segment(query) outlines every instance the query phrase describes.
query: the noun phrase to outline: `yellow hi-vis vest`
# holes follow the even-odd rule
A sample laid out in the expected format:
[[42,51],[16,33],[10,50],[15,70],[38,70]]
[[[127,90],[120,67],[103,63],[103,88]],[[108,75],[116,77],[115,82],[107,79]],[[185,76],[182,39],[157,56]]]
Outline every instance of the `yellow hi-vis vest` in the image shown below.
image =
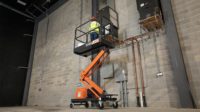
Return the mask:
[[[97,28],[101,25],[96,21],[92,21],[90,24],[89,29],[89,31],[99,33],[99,28]],[[94,31],[91,31],[92,30]]]

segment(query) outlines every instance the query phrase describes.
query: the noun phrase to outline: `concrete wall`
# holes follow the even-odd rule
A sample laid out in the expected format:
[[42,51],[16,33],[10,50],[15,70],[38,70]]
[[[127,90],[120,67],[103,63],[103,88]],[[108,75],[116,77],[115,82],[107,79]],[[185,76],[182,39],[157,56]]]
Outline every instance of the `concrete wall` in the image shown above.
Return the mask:
[[[50,106],[64,106],[68,104],[71,96],[73,96],[76,85],[79,80],[79,69],[82,65],[79,65],[79,56],[73,54],[73,50],[74,30],[81,22],[80,16],[81,18],[81,0],[69,0],[69,1],[39,23],[34,59],[32,74],[28,103],[29,105]],[[84,3],[83,6],[84,9],[82,13],[84,13],[84,18],[88,19],[90,15],[90,0],[83,0]]]
[[[140,48],[142,55],[143,72],[145,77],[145,83],[147,103],[148,106],[153,107],[161,106],[168,107],[179,107],[178,96],[175,84],[173,80],[173,75],[169,61],[170,59],[168,55],[168,49],[166,43],[166,38],[165,34],[161,33],[158,35],[150,35],[150,39],[145,40],[142,42],[140,42]],[[120,38],[123,39],[136,35],[140,34],[140,27],[138,23],[139,16],[136,5],[136,1],[134,0],[126,0],[122,2],[119,0],[115,0],[116,4],[116,9],[119,14],[119,23],[120,27],[119,32]],[[135,94],[135,90],[134,73],[133,64],[132,47],[131,46],[126,48],[117,50],[112,52],[111,57],[111,61],[115,62],[116,63],[125,63],[125,69],[127,69],[128,76],[129,102],[129,106],[136,106]],[[157,78],[156,75],[160,72],[164,73],[163,77]],[[139,64],[138,60],[138,56],[136,56],[136,63]],[[141,87],[141,80],[139,80],[140,89]],[[156,59],[156,52],[158,56],[158,59]],[[139,67],[137,65],[137,71],[138,71]],[[140,72],[137,72],[139,76]]]
[[200,86],[199,88],[200,80],[200,69],[199,71],[200,63],[200,48],[199,50],[200,44],[200,37],[199,39],[200,32],[199,27],[200,29],[200,18],[199,20],[200,14],[200,2],[197,0],[172,0],[175,17],[177,25],[178,33],[179,33],[180,41],[184,58],[185,63],[188,76],[191,85],[191,89],[196,103],[198,108],[200,108]]
[[[34,58],[33,69],[28,103],[29,105],[50,106],[65,106],[69,104],[70,100],[73,96],[79,77],[80,71],[84,69],[89,62],[91,58],[84,58],[73,54],[73,48],[74,30],[76,26],[90,18],[91,10],[91,0],[70,0],[54,12],[47,18],[46,18],[39,23],[35,53]],[[142,55],[143,72],[145,77],[145,86],[147,102],[147,105],[151,107],[180,107],[179,99],[176,86],[173,77],[173,71],[171,70],[170,59],[168,55],[168,48],[166,42],[166,37],[163,31],[157,35],[150,35],[151,38],[140,42],[140,47]],[[197,63],[199,55],[196,55],[191,61],[188,57],[192,57],[198,53],[198,49],[194,49],[198,46],[198,41],[195,41],[198,36],[198,25],[194,28],[187,25],[196,25],[189,19],[193,19],[190,12],[187,8],[183,10],[186,4],[191,4],[190,8],[192,9],[192,3],[197,0],[185,1],[183,4],[180,0],[173,1],[173,5],[178,26],[181,36],[182,44],[187,42],[187,46],[182,45],[184,53],[188,72],[192,75],[191,81],[193,85],[193,92],[196,98],[200,98],[197,93],[198,87],[198,68]],[[110,79],[104,79],[104,77],[111,76],[113,72],[112,66],[114,66],[114,72],[120,69],[124,69],[128,75],[129,102],[129,106],[136,107],[135,92],[134,72],[132,47],[131,46],[124,48],[117,48],[111,52],[110,59],[103,67],[101,71],[101,85],[110,93],[119,93],[120,85],[115,82],[119,74]],[[115,0],[115,5],[116,9],[119,14],[119,38],[124,39],[141,33],[138,23],[139,15],[136,6],[136,0]],[[192,33],[184,33],[185,29],[189,30],[190,27],[190,31],[196,30],[196,36]],[[164,76],[157,78],[156,76],[157,72],[162,72]],[[195,9],[194,13],[198,14],[198,9]],[[188,15],[183,15],[186,9]],[[192,42],[196,42],[193,46]],[[81,7],[81,2],[84,4]],[[193,47],[193,50],[188,50]],[[159,57],[156,59],[156,54]],[[192,40],[188,39],[190,36]],[[182,21],[188,22],[187,24]],[[197,103],[200,100],[196,100]],[[182,17],[186,18],[183,20]]]

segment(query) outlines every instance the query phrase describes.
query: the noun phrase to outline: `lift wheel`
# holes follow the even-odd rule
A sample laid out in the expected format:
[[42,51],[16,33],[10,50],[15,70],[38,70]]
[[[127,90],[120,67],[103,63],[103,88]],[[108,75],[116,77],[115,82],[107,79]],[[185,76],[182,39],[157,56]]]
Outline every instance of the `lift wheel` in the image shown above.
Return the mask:
[[112,96],[117,96],[114,94],[106,94],[108,95],[104,95],[106,96],[100,100],[96,98],[92,98],[80,99],[71,99],[70,109],[71,108],[72,108],[76,105],[83,105],[86,107],[84,108],[89,108],[89,102],[91,102],[95,103],[97,108],[102,109],[104,109],[104,102],[109,102],[115,110],[116,109],[118,108],[118,103],[117,98],[112,98]]

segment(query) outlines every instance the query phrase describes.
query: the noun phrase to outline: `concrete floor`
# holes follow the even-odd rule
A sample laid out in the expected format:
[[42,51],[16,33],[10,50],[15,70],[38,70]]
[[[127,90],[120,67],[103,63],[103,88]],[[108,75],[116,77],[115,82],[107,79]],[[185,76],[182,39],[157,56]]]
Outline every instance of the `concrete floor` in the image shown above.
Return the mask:
[[39,107],[1,107],[0,110],[0,112],[123,112],[121,111],[126,112],[200,112],[200,109],[183,109],[167,108],[129,108],[123,109],[125,108],[114,109],[110,109],[108,108],[103,110],[95,109],[90,108],[90,109],[81,108],[71,109],[63,107],[41,107],[43,108]]

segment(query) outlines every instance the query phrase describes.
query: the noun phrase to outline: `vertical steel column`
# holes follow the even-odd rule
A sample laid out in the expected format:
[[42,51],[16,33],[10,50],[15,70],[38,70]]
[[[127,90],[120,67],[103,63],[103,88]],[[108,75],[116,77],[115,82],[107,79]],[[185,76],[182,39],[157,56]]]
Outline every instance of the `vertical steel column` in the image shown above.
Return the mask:
[[185,67],[182,53],[179,41],[178,33],[177,32],[176,25],[175,21],[172,7],[171,0],[161,0],[161,4],[164,17],[165,23],[165,27],[167,38],[169,50],[169,54],[171,58],[172,70],[173,68],[174,73],[174,77],[178,90],[180,99],[180,103],[183,108],[192,108],[195,106],[193,100],[189,85],[188,78],[187,80],[187,75]]
[[33,37],[32,38],[31,49],[29,59],[28,67],[27,74],[26,78],[24,91],[22,105],[25,106],[27,105],[29,90],[30,82],[31,78],[32,68],[34,55],[36,40],[37,33],[38,27],[38,21],[35,21],[34,26]]
[[[99,1],[97,0],[92,0],[92,16],[96,16],[95,17],[97,16],[97,13],[99,9]],[[98,85],[100,86],[100,69],[98,69],[93,73],[92,78],[92,80]],[[92,61],[96,56],[98,54],[92,54]]]
[[97,13],[99,9],[99,1],[97,0],[92,0],[92,16],[95,16],[96,18],[97,14]]

